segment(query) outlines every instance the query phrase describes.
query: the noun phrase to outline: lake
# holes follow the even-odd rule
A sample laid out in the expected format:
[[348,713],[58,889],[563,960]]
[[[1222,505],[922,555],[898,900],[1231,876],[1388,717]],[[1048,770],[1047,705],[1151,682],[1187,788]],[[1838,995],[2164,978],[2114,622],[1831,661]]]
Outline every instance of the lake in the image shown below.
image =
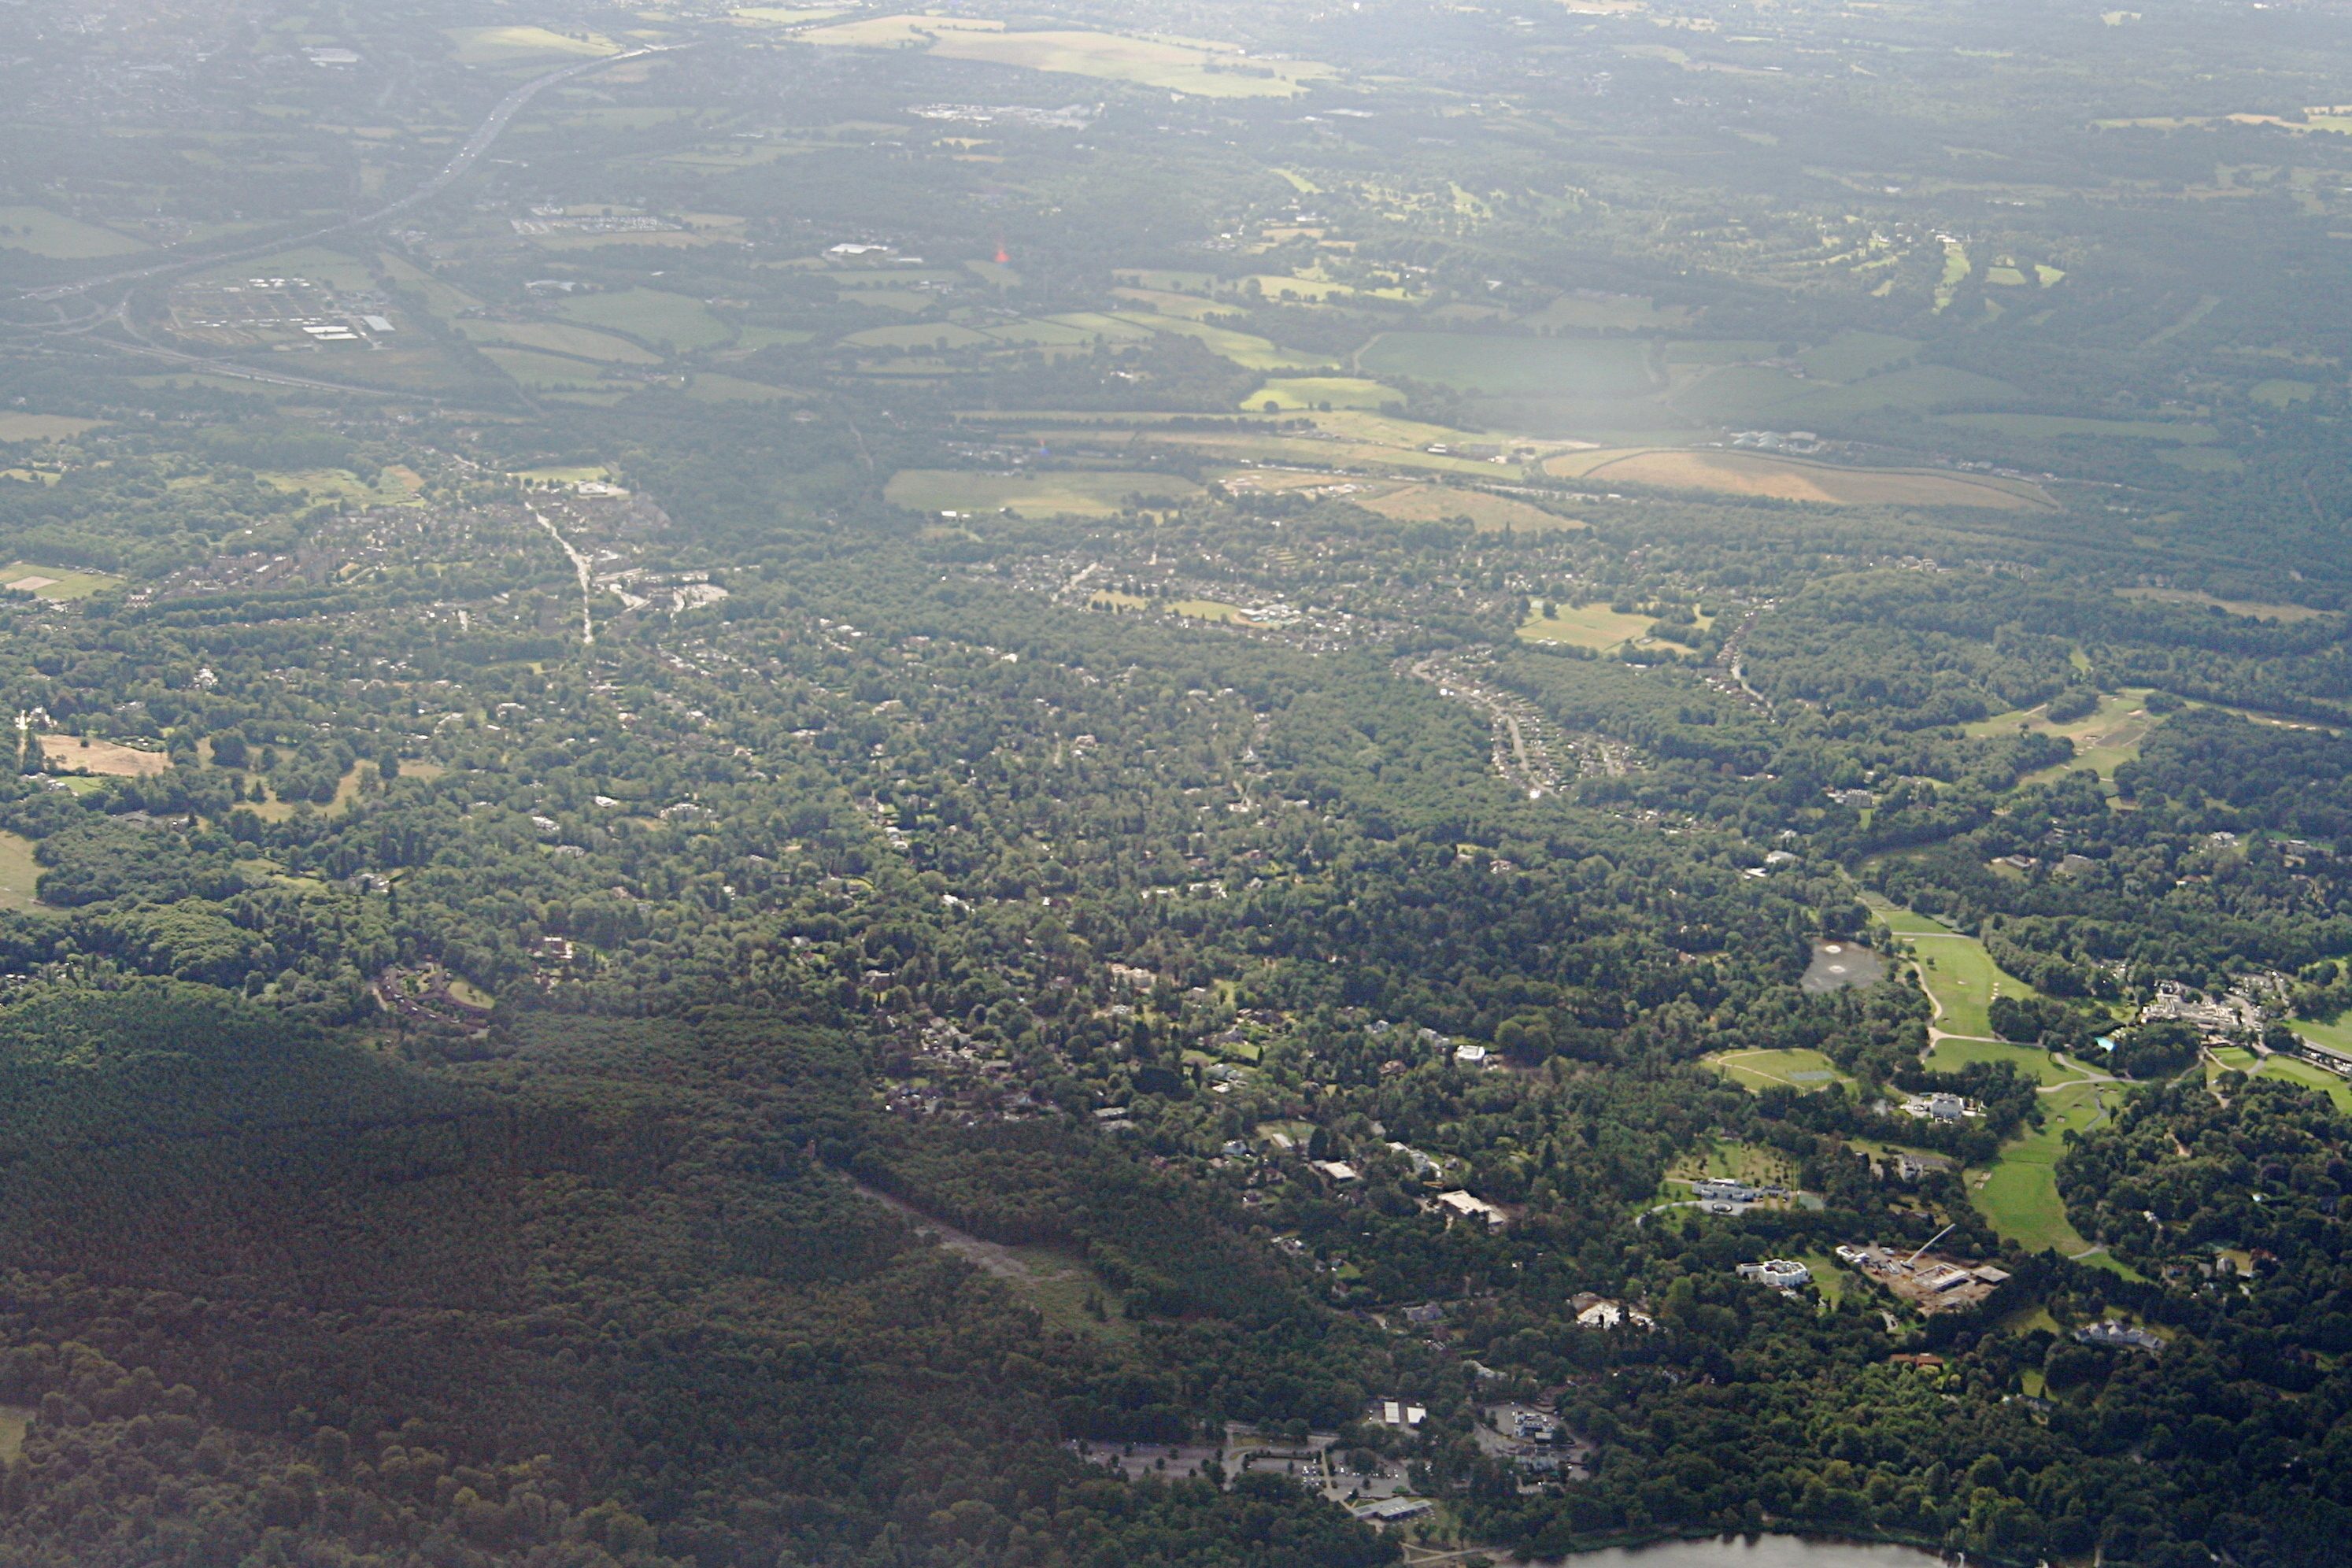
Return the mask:
[[1815,942],[1811,962],[1800,981],[1801,990],[1816,994],[1871,985],[1884,978],[1887,968],[1884,956],[1858,942]]

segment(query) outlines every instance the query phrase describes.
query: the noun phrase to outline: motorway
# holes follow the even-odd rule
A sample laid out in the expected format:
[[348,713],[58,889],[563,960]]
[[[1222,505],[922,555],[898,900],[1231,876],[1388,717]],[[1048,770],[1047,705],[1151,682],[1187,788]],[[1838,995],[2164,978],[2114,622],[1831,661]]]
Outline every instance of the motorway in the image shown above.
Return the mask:
[[439,172],[404,196],[378,209],[317,229],[243,248],[176,258],[146,267],[20,292],[21,300],[49,302],[118,284],[131,284],[205,266],[266,256],[350,230],[370,226],[401,214],[438,195],[464,174],[497,140],[518,111],[544,89],[580,75],[628,60],[690,46],[649,46],[576,63],[532,79],[504,97]]

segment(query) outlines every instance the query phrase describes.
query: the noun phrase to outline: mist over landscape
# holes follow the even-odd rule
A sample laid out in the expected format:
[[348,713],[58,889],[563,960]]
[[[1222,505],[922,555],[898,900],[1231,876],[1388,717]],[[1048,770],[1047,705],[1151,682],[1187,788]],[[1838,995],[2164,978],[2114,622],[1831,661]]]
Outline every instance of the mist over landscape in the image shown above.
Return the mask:
[[2352,5],[2232,0],[1042,0],[1038,6],[550,0],[11,0],[0,8],[0,1568],[2322,1568],[2352,1552]]

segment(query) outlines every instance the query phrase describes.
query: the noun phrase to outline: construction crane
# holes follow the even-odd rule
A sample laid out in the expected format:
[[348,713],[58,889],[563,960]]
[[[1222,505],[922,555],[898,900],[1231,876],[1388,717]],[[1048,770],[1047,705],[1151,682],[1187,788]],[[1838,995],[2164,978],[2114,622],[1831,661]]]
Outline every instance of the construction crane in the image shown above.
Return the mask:
[[1909,1269],[1923,1254],[1945,1235],[1957,1226],[1957,1222],[1946,1226],[1906,1259],[1903,1266],[1906,1270]]

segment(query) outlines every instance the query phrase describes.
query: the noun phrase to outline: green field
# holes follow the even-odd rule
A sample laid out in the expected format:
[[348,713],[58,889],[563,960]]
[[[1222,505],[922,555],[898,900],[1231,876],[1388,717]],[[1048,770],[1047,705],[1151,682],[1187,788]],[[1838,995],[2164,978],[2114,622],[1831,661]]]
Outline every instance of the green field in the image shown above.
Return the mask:
[[1941,415],[1936,422],[1960,429],[1973,430],[2025,439],[2050,439],[2076,437],[2162,441],[2196,445],[2216,440],[2219,432],[2210,425],[2164,421],[2123,421],[2083,416],[2000,413],[1966,413]]
[[651,345],[687,353],[729,342],[733,331],[711,314],[700,300],[656,289],[635,288],[566,299],[555,308],[557,313],[571,321],[627,334]]
[[558,357],[520,349],[489,346],[481,351],[500,371],[520,384],[535,390],[567,390],[597,387],[602,384],[597,367],[576,360]]
[[1723,1051],[1702,1058],[1703,1062],[1753,1092],[1770,1087],[1787,1087],[1811,1090],[1834,1082],[1852,1087],[1854,1080],[1841,1070],[1821,1051],[1806,1048]]
[[2273,1056],[2263,1064],[2262,1076],[2283,1079],[2325,1091],[2340,1111],[2352,1115],[2352,1081],[2303,1060]]
[[43,207],[26,205],[0,205],[0,248],[24,251],[52,260],[92,260],[134,254],[150,248],[145,243]]
[[1994,1035],[1985,1010],[1994,995],[2033,996],[2039,993],[1995,965],[1978,940],[1957,932],[1930,917],[1895,907],[1874,897],[1867,900],[1875,917],[1911,946],[1918,960],[1921,981],[1939,1007],[1937,1026],[1944,1032],[1991,1041]]
[[919,47],[943,58],[1136,83],[1145,87],[1202,97],[1283,97],[1303,92],[1307,82],[1333,74],[1330,68],[1309,61],[1247,57],[1223,45],[1198,45],[1083,30],[1011,30],[999,21],[924,15],[865,17],[801,34],[806,41],[820,45],[906,49]]
[[1055,471],[1002,474],[948,469],[905,469],[894,475],[886,488],[886,499],[895,505],[925,511],[952,510],[988,513],[1008,510],[1024,516],[1105,516],[1116,514],[1131,494],[1160,501],[1194,499],[1202,492],[1192,482],[1171,475],[1130,471]]
[[2084,1131],[2105,1119],[2102,1086],[2085,1083],[2057,1089],[2041,1097],[2045,1125],[2029,1131],[2004,1146],[1990,1171],[1969,1178],[1972,1199],[1999,1234],[2030,1250],[2054,1248],[2070,1257],[2087,1251],[2090,1245],[2070,1224],[2056,1185],[2054,1167],[2062,1152],[2066,1131]]
[[454,47],[453,57],[459,65],[491,66],[555,60],[562,58],[596,58],[617,53],[621,47],[601,35],[570,36],[535,26],[490,26],[443,29]]
[[[1179,317],[1121,312],[1100,319],[1149,331],[1194,337],[1212,351],[1244,369],[1266,374],[1324,369],[1332,363],[1328,356],[1283,349],[1265,338]],[[1066,315],[1056,320],[1074,322],[1081,318]]]
[[1655,617],[1647,615],[1614,611],[1605,603],[1597,602],[1578,607],[1544,606],[1517,628],[1517,637],[1529,641],[1561,643],[1605,651],[1645,632]]
[[385,468],[372,482],[342,468],[298,470],[259,470],[256,477],[278,488],[326,499],[345,500],[365,507],[419,504],[422,481],[413,471],[404,468]]
[[1636,339],[1526,339],[1433,331],[1394,331],[1380,333],[1355,354],[1356,367],[1373,375],[1402,375],[1487,396],[1555,399],[1623,398],[1644,396],[1662,384],[1651,366],[1649,343]]
[[2117,692],[2101,694],[2097,708],[2084,718],[2055,724],[2049,721],[2042,708],[2002,713],[1965,726],[1964,732],[1974,738],[2031,731],[2064,737],[2075,746],[2075,755],[2070,760],[2028,776],[2026,782],[2041,782],[2071,773],[2094,772],[2102,779],[2111,779],[2118,764],[2137,758],[2148,734],[2163,721],[2145,710],[2149,688],[2128,688]]
[[685,395],[693,400],[712,403],[751,402],[770,402],[791,398],[795,395],[782,388],[741,378],[709,372],[697,372],[684,388]]
[[1245,411],[1290,412],[1321,406],[1376,410],[1389,405],[1402,405],[1404,395],[1378,382],[1360,378],[1337,377],[1296,377],[1272,379],[1243,399],[1239,406]]
[[11,832],[0,831],[0,909],[23,911],[37,909],[35,890],[41,869],[34,858],[35,841]]
[[1929,1068],[1948,1072],[1975,1063],[2007,1062],[2026,1077],[2047,1086],[2081,1080],[2082,1073],[2066,1069],[2047,1049],[1990,1040],[1947,1038],[1936,1042],[1925,1059]]
[[2352,1014],[2347,1014],[2336,1021],[2328,1022],[2302,1018],[2290,1019],[2290,1023],[2294,1031],[2313,1042],[2352,1054]]
[[1537,332],[1662,330],[1683,326],[1690,320],[1689,309],[1678,306],[1660,307],[1649,297],[1627,295],[1564,294],[1519,320],[1517,325]]
[[1845,331],[1800,354],[1797,358],[1811,376],[1841,383],[1857,381],[1889,369],[1912,358],[1922,345],[1916,340],[1865,331]]
[[622,338],[583,327],[554,322],[502,322],[470,321],[459,322],[459,331],[470,339],[604,363],[647,365],[660,363],[660,356]]
[[28,442],[46,442],[66,439],[105,423],[100,420],[72,416],[9,411],[0,413],[0,444]]
[[[107,574],[55,566],[47,566],[19,561],[0,568],[0,587],[27,593],[43,600],[60,601],[81,599],[120,584],[122,579]],[[46,580],[26,586],[28,580]]]

